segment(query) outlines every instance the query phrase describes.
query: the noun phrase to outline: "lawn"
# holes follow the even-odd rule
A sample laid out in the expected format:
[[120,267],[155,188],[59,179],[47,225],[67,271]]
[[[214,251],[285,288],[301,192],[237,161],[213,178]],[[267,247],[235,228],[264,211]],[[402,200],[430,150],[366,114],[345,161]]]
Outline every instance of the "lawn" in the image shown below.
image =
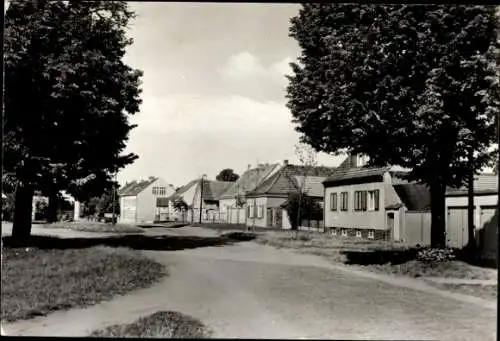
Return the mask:
[[106,337],[129,338],[209,338],[210,333],[204,325],[199,321],[189,316],[176,312],[168,311],[161,311],[139,319],[130,324],[116,325],[92,332],[90,337]]
[[445,290],[454,292],[478,297],[491,300],[496,300],[498,295],[498,285],[465,284],[440,283],[431,283],[432,286]]
[[256,241],[263,244],[294,249],[300,252],[323,256],[334,262],[361,267],[371,271],[414,277],[446,277],[480,279],[497,279],[497,270],[483,268],[471,265],[459,260],[436,262],[424,262],[416,259],[418,249],[395,243],[383,241],[371,241],[340,237],[314,232],[302,232],[282,231],[280,232],[273,232],[257,233]]
[[133,290],[146,287],[154,283],[167,274],[163,266],[143,256],[139,252],[122,248],[111,248],[99,246],[85,249],[68,249],[64,250],[48,249],[44,250],[33,248],[2,248],[2,283],[1,320],[10,322],[47,314],[57,310],[89,306],[111,298],[115,295],[124,294]]
[[43,224],[43,227],[54,228],[68,229],[78,231],[92,232],[109,233],[143,233],[144,229],[134,225],[122,224],[118,224],[114,225],[107,223],[88,221],[79,221],[75,222],[59,222],[47,224]]

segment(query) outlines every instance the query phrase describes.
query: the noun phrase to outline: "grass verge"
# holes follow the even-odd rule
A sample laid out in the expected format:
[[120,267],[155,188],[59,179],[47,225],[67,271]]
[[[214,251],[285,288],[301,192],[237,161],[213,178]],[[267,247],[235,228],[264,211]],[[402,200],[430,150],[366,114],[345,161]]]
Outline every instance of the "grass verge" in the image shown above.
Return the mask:
[[102,329],[93,331],[89,337],[108,337],[131,338],[208,338],[210,333],[204,325],[198,320],[178,312],[168,311],[161,311],[139,319],[129,324],[115,325]]
[[474,296],[485,299],[493,300],[497,300],[498,290],[498,286],[496,285],[469,284],[433,283],[428,283],[431,285],[439,289],[445,290],[462,294]]
[[114,225],[106,223],[96,222],[79,221],[77,222],[60,222],[49,224],[44,224],[43,227],[52,228],[68,229],[78,231],[90,232],[109,233],[118,233],[122,234],[129,233],[143,233],[144,229],[134,225],[122,224],[118,224]]
[[31,248],[2,248],[2,281],[1,320],[9,322],[47,314],[57,310],[89,306],[133,290],[146,287],[157,281],[167,273],[163,266],[143,256],[136,251],[120,248],[115,249],[99,246],[86,249],[46,250]]
[[447,277],[471,279],[497,279],[497,270],[483,268],[471,265],[459,260],[436,262],[423,262],[415,259],[419,249],[383,241],[371,241],[333,236],[328,234],[309,232],[281,231],[283,232],[274,232],[258,233],[256,239],[258,243],[293,249],[303,253],[314,254],[325,257],[331,261],[360,267],[377,272],[414,277]]

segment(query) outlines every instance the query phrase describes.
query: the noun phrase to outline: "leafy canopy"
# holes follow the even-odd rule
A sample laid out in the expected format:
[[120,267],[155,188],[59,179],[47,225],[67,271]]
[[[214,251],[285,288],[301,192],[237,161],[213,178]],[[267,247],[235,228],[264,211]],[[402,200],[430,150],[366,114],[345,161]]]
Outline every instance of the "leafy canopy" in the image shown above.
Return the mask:
[[297,40],[302,51],[299,62],[292,64],[293,71],[288,88],[288,104],[303,141],[318,150],[330,153],[350,152],[368,155],[372,165],[397,165],[411,169],[411,178],[425,183],[438,182],[446,185],[459,186],[465,183],[468,168],[467,153],[472,147],[475,156],[473,166],[476,171],[491,163],[491,158],[499,149],[487,150],[495,139],[495,117],[499,112],[498,37],[499,27],[495,6],[311,4],[304,4],[298,15],[291,20],[290,35]]
[[234,173],[233,169],[228,168],[220,171],[220,173],[216,176],[216,180],[219,181],[235,182],[236,181],[239,179],[239,175],[235,173]]
[[95,178],[100,178],[101,182],[110,181],[110,174],[131,163],[138,157],[134,154],[121,154],[125,148],[129,132],[135,126],[128,123],[128,117],[139,111],[140,79],[142,73],[124,64],[122,60],[127,46],[133,41],[126,37],[125,30],[133,14],[122,1],[15,1],[10,2],[5,18],[5,70],[4,167],[9,171],[15,172],[18,180],[26,184],[31,184],[46,192],[64,189],[77,194],[78,187]]

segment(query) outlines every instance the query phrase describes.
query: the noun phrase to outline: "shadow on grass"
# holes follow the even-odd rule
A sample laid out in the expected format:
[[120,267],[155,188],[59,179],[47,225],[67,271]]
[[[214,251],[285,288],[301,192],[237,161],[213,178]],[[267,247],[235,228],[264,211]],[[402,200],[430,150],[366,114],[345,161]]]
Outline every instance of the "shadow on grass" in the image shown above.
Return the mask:
[[32,236],[25,242],[21,244],[15,243],[10,236],[2,237],[3,247],[33,247],[41,249],[79,249],[88,248],[96,246],[123,247],[139,250],[148,250],[171,251],[204,247],[229,245],[239,241],[249,241],[254,239],[255,235],[247,233],[236,232],[226,234],[216,237],[180,236],[159,236],[127,235],[107,237],[75,238],[61,238],[49,236]]
[[342,251],[341,254],[347,257],[346,258],[345,264],[356,265],[379,265],[388,263],[394,265],[402,264],[415,259],[420,248],[407,248],[409,249],[395,250],[387,250],[353,251]]

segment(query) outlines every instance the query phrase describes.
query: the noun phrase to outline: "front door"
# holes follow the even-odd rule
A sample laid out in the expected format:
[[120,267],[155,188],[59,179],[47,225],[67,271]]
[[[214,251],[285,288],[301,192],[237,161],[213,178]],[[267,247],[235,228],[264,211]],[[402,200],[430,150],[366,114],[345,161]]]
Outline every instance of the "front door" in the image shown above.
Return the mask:
[[399,235],[399,230],[397,230],[393,227],[395,227],[395,214],[392,212],[388,213],[387,214],[387,227],[388,231],[392,234],[393,238],[393,240],[398,241],[400,236]]
[[268,227],[272,227],[273,225],[273,209],[271,208],[267,208],[266,225]]

